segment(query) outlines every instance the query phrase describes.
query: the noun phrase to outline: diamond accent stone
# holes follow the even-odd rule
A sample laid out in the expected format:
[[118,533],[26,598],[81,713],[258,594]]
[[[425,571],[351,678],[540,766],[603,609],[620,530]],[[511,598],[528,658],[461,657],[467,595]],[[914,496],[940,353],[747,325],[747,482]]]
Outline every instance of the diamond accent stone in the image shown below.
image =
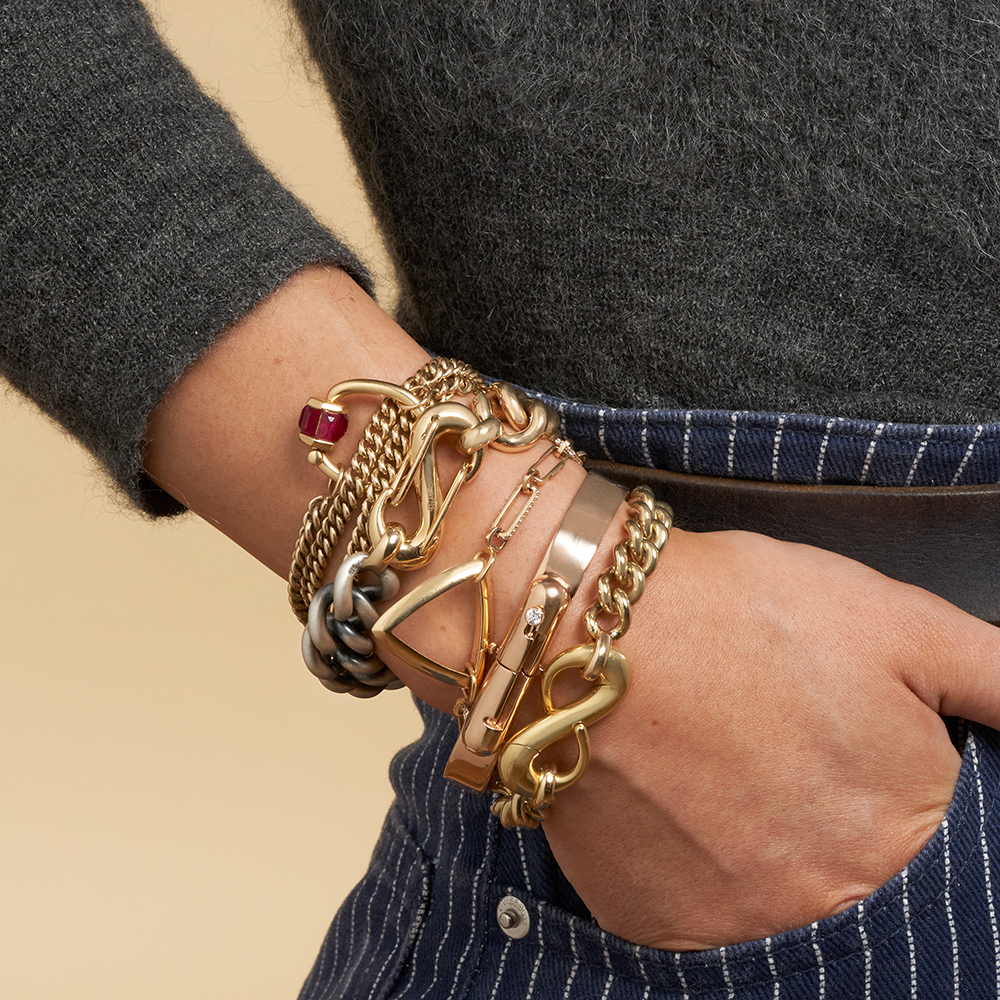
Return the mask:
[[543,609],[540,607],[533,607],[528,609],[525,614],[525,620],[530,625],[536,627],[542,623],[543,617]]

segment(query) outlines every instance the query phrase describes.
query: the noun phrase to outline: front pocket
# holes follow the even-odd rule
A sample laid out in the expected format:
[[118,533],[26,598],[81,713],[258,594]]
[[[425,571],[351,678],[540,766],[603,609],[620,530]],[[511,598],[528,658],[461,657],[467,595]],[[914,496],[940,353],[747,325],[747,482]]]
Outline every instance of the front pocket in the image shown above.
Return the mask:
[[558,997],[568,986],[571,996],[599,996],[611,1000],[695,1000],[747,1000],[773,996],[801,998],[877,998],[881,1000],[957,996],[975,998],[1000,995],[1000,811],[995,807],[1000,790],[1000,733],[972,725],[953,799],[943,824],[911,863],[862,903],[836,916],[766,939],[707,951],[675,953],[641,947],[604,932],[595,924],[521,892],[540,934],[533,943],[546,954],[538,969],[545,967]]
[[422,924],[430,891],[431,865],[425,854],[406,830],[394,807],[388,814],[368,870],[343,903],[332,923],[315,964],[300,994],[300,1000],[386,1000],[393,992],[406,966]]

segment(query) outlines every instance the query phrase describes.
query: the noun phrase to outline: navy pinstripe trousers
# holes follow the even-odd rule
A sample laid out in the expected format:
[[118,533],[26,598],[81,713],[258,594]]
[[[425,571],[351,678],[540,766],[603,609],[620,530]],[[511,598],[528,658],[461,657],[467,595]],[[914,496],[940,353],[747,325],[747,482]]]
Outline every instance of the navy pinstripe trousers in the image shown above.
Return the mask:
[[[952,804],[938,832],[907,868],[860,905],[829,919],[775,937],[706,952],[672,953],[643,948],[607,934],[597,926],[553,860],[542,831],[506,831],[490,815],[488,801],[444,780],[440,771],[458,732],[454,721],[422,706],[426,733],[392,761],[391,778],[396,795],[369,869],[336,916],[299,1000],[444,1000],[452,998],[567,1000],[816,1000],[932,998],[936,1000],[1000,998],[1000,928],[998,922],[1000,859],[1000,733],[973,726],[965,737],[962,769]],[[609,411],[556,401],[578,446],[614,460],[706,474],[800,482],[860,482],[887,486],[1000,481],[1000,426],[932,428],[774,414]],[[506,935],[496,920],[498,902],[511,894],[528,908],[528,934],[519,940]]]

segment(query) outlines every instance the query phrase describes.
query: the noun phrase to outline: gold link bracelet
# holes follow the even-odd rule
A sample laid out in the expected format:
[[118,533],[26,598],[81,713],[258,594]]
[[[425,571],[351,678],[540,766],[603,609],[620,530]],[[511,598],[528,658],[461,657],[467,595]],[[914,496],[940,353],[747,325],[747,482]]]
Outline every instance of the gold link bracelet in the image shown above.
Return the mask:
[[465,713],[459,737],[445,768],[445,776],[481,793],[490,785],[511,724],[523,696],[538,673],[548,643],[624,497],[621,488],[592,473],[587,475],[567,510],[517,614],[500,646],[489,648],[481,682]]
[[[310,453],[310,460],[324,468],[333,481],[331,493],[315,498],[309,505],[294,551],[289,577],[289,601],[299,621],[306,625],[310,601],[322,583],[332,554],[352,517],[357,514],[358,526],[351,540],[348,554],[362,550],[367,540],[365,523],[375,500],[393,481],[408,454],[412,427],[420,411],[432,403],[459,394],[485,392],[486,384],[475,370],[461,362],[446,358],[434,358],[403,384],[402,388],[414,398],[415,405],[401,404],[398,398],[386,397],[371,421],[347,471],[342,473],[330,463],[315,460],[316,447]],[[342,383],[331,390],[327,400],[334,403],[341,392]]]
[[[626,524],[628,539],[616,546],[613,566],[598,579],[599,599],[585,613],[585,623],[592,641],[566,650],[545,667],[541,675],[541,693],[546,712],[543,718],[525,727],[506,742],[499,754],[494,788],[499,794],[491,809],[505,827],[538,827],[551,806],[556,793],[576,783],[586,770],[590,757],[588,727],[611,711],[626,693],[631,675],[628,659],[611,644],[626,633],[631,623],[631,606],[641,598],[647,576],[654,571],[673,522],[670,506],[655,501],[649,490],[643,486],[629,492],[630,517]],[[590,694],[568,706],[556,706],[551,695],[557,675],[575,668],[591,685]],[[570,734],[577,739],[578,762],[566,773],[538,766],[538,760],[548,748]],[[605,630],[597,619],[601,614],[615,615],[616,623]]]
[[[429,562],[437,546],[441,522],[460,487],[476,475],[489,445],[504,451],[520,451],[544,436],[554,437],[559,417],[541,402],[529,398],[505,383],[487,384],[477,372],[460,362],[438,357],[401,385],[360,379],[337,383],[324,400],[310,399],[300,418],[300,439],[310,447],[309,459],[331,478],[331,493],[312,500],[300,530],[289,578],[289,598],[296,615],[313,630],[302,642],[307,665],[331,689],[369,697],[385,683],[397,683],[390,671],[371,672],[380,659],[366,655],[363,675],[350,679],[358,657],[319,625],[329,618],[329,608],[309,610],[325,576],[330,558],[352,516],[358,520],[348,547],[348,557],[364,552],[368,569],[378,574],[391,567],[408,571]],[[420,605],[433,599],[443,578],[448,589],[472,575],[484,586],[493,558],[530,509],[542,483],[557,473],[569,458],[579,460],[567,442],[559,442],[529,470],[517,491],[531,494],[513,525],[505,531],[496,520],[487,543],[490,555],[437,575],[429,588],[420,588]],[[381,395],[385,399],[367,429],[346,473],[329,455],[348,425],[342,399],[353,394]],[[381,637],[383,645],[406,647],[391,632],[414,608],[401,600],[383,616],[382,627],[371,632],[334,614],[339,634],[352,636],[355,645],[366,645],[365,635]],[[439,489],[436,454],[439,441],[459,434],[456,447],[465,462],[448,491]],[[422,521],[411,535],[384,517],[413,490]],[[477,677],[431,662],[410,649],[410,661],[441,679],[473,690]],[[553,449],[558,453],[554,467],[543,472],[541,466]],[[469,406],[450,401],[454,395],[473,397]],[[500,517],[517,501],[512,496]]]

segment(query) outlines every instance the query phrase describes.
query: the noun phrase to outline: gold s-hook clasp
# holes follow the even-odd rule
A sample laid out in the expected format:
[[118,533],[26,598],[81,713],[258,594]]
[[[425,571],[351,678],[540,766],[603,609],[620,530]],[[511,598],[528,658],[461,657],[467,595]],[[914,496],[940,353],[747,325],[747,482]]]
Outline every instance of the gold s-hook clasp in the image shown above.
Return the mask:
[[412,486],[420,516],[420,523],[411,535],[404,530],[404,538],[392,561],[394,567],[404,570],[411,570],[426,564],[434,555],[442,521],[461,486],[473,479],[478,472],[483,459],[483,450],[479,449],[470,454],[458,451],[463,463],[446,493],[442,490],[438,468],[438,448],[446,437],[460,438],[464,432],[480,424],[481,418],[466,406],[453,402],[442,402],[429,407],[414,421],[409,455],[390,487],[377,497],[369,515],[368,532],[371,545],[376,546],[392,522],[386,522],[386,507],[399,505]]
[[[504,747],[499,756],[498,775],[502,796],[493,804],[493,811],[506,827],[539,825],[555,794],[577,782],[589,764],[590,751],[587,727],[610,712],[627,691],[630,681],[630,668],[627,658],[615,648],[607,646],[605,659],[600,672],[591,682],[595,686],[585,697],[565,707],[555,707],[552,697],[553,686],[558,675],[567,670],[576,669],[585,677],[596,647],[590,643],[575,647],[561,654],[545,670],[541,679],[541,692],[546,712],[544,717],[521,730]],[[570,734],[577,739],[578,759],[569,771],[561,773],[550,768],[538,768],[538,758],[549,748]]]

